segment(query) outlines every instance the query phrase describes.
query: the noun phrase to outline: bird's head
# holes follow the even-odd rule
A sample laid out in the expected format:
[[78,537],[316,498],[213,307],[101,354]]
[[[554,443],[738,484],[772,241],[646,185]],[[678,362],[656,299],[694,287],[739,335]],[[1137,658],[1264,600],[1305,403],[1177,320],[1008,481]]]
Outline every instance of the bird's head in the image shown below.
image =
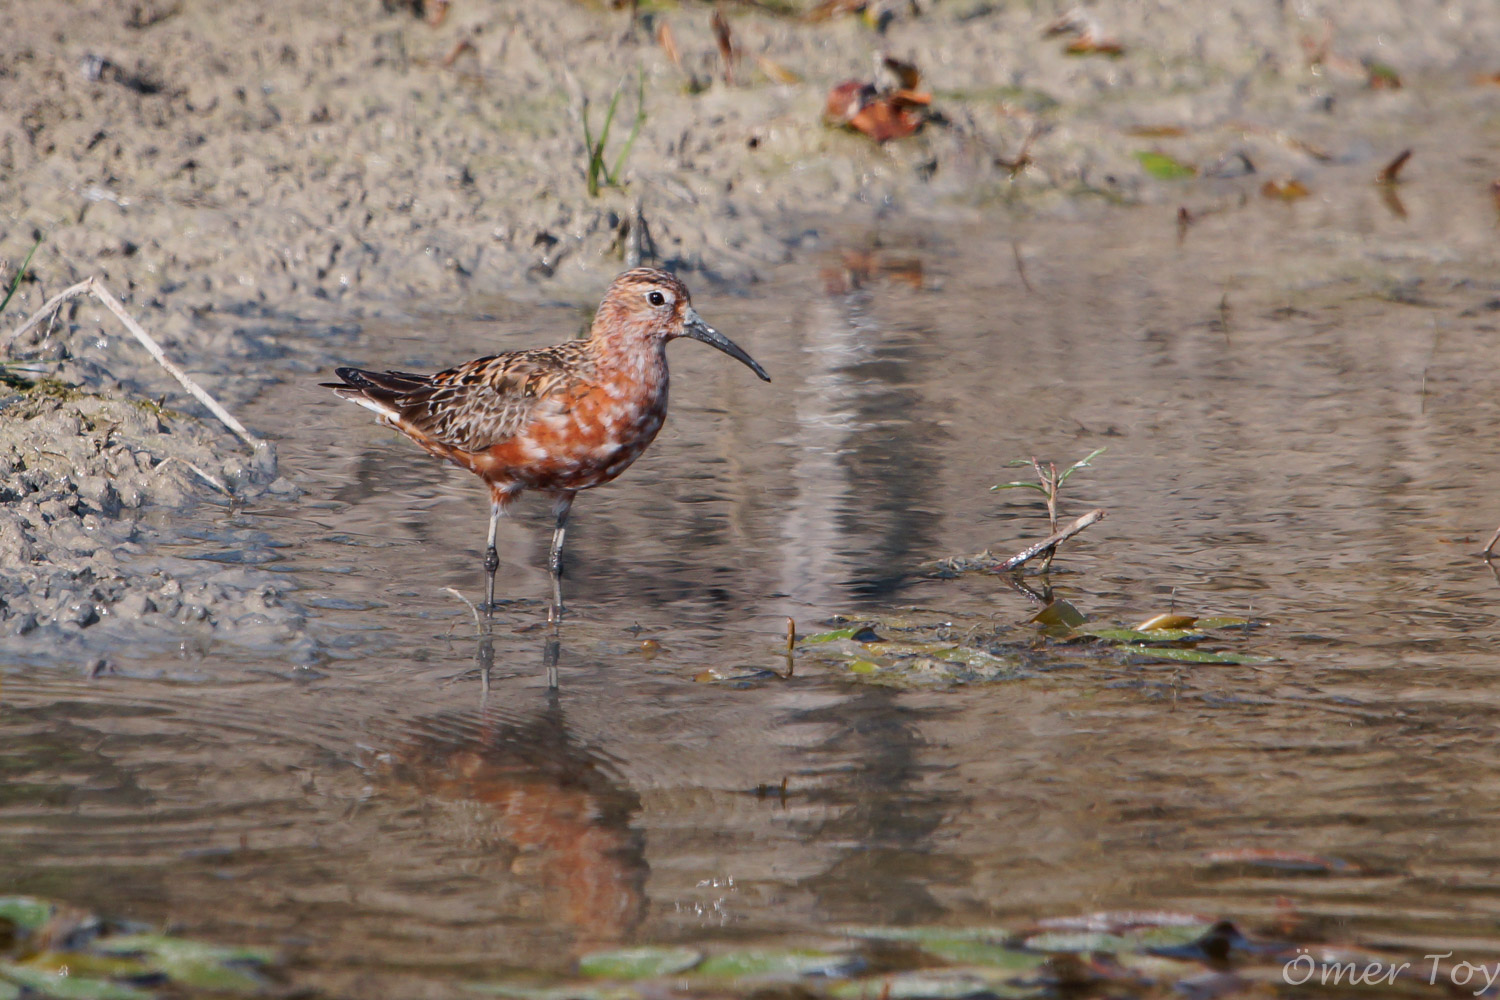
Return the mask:
[[655,268],[636,268],[620,274],[612,283],[594,319],[590,338],[605,340],[622,340],[628,343],[662,343],[680,337],[695,339],[710,345],[745,364],[762,380],[769,382],[771,378],[752,357],[732,341],[704,322],[693,307],[686,286],[672,274]]

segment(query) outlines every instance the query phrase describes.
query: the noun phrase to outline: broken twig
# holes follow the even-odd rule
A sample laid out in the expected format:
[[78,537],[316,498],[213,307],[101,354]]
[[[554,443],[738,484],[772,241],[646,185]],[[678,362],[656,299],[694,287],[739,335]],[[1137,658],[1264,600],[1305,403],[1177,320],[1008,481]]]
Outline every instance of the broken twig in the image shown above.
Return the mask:
[[1072,524],[1010,557],[998,566],[1003,570],[1014,570],[1041,554],[1055,550],[1059,544],[1086,529],[1106,516],[1105,509],[1095,509],[1077,518]]
[[268,446],[266,442],[252,434],[205,390],[180,368],[166,357],[161,347],[129,314],[123,305],[103,284],[97,277],[91,277],[72,286],[50,299],[28,320],[9,334],[0,346],[0,353],[8,353],[10,346],[22,335],[53,314],[62,303],[72,298],[91,294],[115,315],[158,364],[170,374],[231,431],[252,449],[258,451]]

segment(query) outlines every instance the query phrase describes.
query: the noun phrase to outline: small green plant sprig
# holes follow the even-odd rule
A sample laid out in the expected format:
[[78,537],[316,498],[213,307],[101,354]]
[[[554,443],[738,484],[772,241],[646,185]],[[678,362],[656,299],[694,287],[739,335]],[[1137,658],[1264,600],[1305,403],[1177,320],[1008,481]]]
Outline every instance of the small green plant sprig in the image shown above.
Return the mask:
[[638,71],[637,110],[632,129],[612,168],[606,166],[605,151],[612,125],[616,115],[623,86],[617,88],[608,106],[598,139],[594,138],[589,122],[589,113],[587,97],[583,101],[581,116],[586,154],[588,158],[587,171],[587,186],[590,197],[597,197],[602,187],[620,187],[620,174],[646,118],[644,99],[644,71]]
[[[1038,477],[1036,481],[1014,481],[991,486],[992,491],[1021,488],[1032,489],[1044,495],[1048,511],[1050,530],[1054,536],[1059,533],[1058,518],[1058,501],[1061,488],[1071,475],[1081,469],[1091,467],[1091,461],[1106,451],[1106,447],[1100,447],[1081,459],[1059,471],[1055,463],[1050,462],[1044,463],[1035,456],[1028,460],[1018,459],[1007,463],[1006,467],[1032,467]],[[1055,552],[1055,545],[1046,549],[1042,568],[1044,572],[1049,568]]]

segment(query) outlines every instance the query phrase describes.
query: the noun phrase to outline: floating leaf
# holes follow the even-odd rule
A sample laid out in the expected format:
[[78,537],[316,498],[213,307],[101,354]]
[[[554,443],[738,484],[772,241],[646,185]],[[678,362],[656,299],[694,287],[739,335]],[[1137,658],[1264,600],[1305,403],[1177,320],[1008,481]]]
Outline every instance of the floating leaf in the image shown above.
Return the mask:
[[272,949],[250,946],[222,946],[167,935],[145,934],[117,935],[102,939],[95,945],[99,950],[115,953],[145,953],[161,959],[269,964],[275,960],[275,953]]
[[1156,630],[1180,630],[1193,628],[1197,620],[1195,616],[1167,613],[1154,615],[1135,627],[1137,631],[1146,632]]
[[142,990],[101,979],[58,974],[14,964],[0,963],[0,976],[33,992],[53,1000],[151,1000],[151,995]]
[[1249,619],[1235,616],[1217,616],[1215,617],[1202,617],[1197,619],[1195,625],[1199,630],[1210,630],[1224,628],[1249,626],[1251,623]]
[[274,953],[265,948],[221,946],[158,934],[136,934],[103,938],[95,947],[110,954],[141,955],[148,966],[160,971],[175,982],[203,990],[244,993],[257,992],[266,985],[263,979],[246,966],[264,965],[274,961]]
[[641,1000],[641,992],[633,988],[622,986],[598,986],[586,984],[551,986],[540,986],[530,983],[468,983],[463,985],[467,991],[487,995],[506,997],[516,1000]]
[[55,975],[63,976],[114,979],[128,979],[149,975],[156,971],[136,957],[78,951],[44,951],[29,956],[21,964],[30,969]]
[[1140,151],[1134,155],[1146,172],[1157,179],[1174,180],[1195,176],[1197,171],[1196,167],[1182,163],[1168,155],[1157,151]]
[[766,978],[781,979],[812,975],[833,977],[846,976],[858,966],[858,960],[848,955],[801,949],[748,949],[709,957],[693,971],[698,975],[713,978]]
[[884,641],[869,625],[855,625],[844,628],[820,633],[804,637],[799,641],[803,644],[819,644],[848,639],[863,643],[878,642]]
[[1050,931],[1101,931],[1119,934],[1142,928],[1173,927],[1188,927],[1205,930],[1210,929],[1216,925],[1211,918],[1197,913],[1167,910],[1121,910],[1117,911],[1101,911],[1079,916],[1045,918],[1037,922],[1037,927]]
[[1028,949],[1039,952],[1065,952],[1080,953],[1103,952],[1142,952],[1157,949],[1179,947],[1193,943],[1210,930],[1211,926],[1205,922],[1179,925],[1154,926],[1115,930],[1051,930],[1026,938],[1023,944]]
[[1003,976],[987,969],[952,968],[920,970],[838,983],[827,992],[835,1000],[955,1000],[970,997],[1016,998],[1036,996],[1038,991],[1034,986],[1007,983]]
[[55,909],[51,903],[29,897],[13,896],[0,898],[0,919],[8,920],[22,930],[33,932],[44,926],[51,917]]
[[1237,665],[1250,665],[1274,662],[1274,657],[1260,655],[1161,647],[1130,646],[1126,647],[1135,656],[1147,659],[1158,659],[1182,662],[1206,664]]
[[1021,951],[1003,944],[969,938],[940,937],[919,941],[918,946],[926,953],[957,964],[1006,969],[1018,973],[1029,972],[1037,968],[1044,960],[1042,956]]
[[1116,643],[1144,643],[1177,642],[1192,638],[1201,638],[1203,634],[1201,630],[1178,629],[1159,629],[1148,631],[1117,626],[1101,625],[1083,625],[1074,629],[1073,634],[1077,636],[1088,636]]
[[839,932],[851,937],[874,940],[910,942],[920,942],[928,940],[1004,940],[1012,935],[1006,928],[992,927],[961,928],[941,926],[926,926],[898,927],[874,925],[854,925],[839,928]]
[[855,937],[877,940],[906,942],[913,945],[929,955],[965,965],[1024,972],[1033,971],[1045,961],[1043,956],[1019,950],[1005,944],[1014,934],[1003,928],[958,928],[938,926],[898,927],[876,927],[847,927],[844,932]]
[[1031,618],[1033,622],[1047,626],[1061,626],[1071,629],[1083,625],[1087,617],[1067,600],[1056,599]]
[[691,968],[702,959],[702,953],[692,948],[640,947],[597,952],[580,957],[578,964],[580,974],[593,978],[635,980],[675,974]]

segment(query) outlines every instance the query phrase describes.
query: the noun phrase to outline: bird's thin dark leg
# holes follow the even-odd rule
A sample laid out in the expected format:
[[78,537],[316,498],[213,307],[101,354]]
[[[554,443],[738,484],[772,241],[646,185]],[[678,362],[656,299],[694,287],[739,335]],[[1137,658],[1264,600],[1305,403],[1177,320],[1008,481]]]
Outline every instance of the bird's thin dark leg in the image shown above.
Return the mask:
[[485,606],[486,613],[491,615],[495,607],[495,579],[499,564],[498,554],[495,545],[498,521],[503,511],[502,505],[498,502],[492,502],[492,509],[484,565],[487,576],[487,600]]
[[562,556],[567,518],[577,491],[564,491],[556,494],[554,505],[555,527],[549,558],[549,566],[553,587],[553,602],[549,614],[549,622],[554,624],[559,623],[564,609],[561,590]]

